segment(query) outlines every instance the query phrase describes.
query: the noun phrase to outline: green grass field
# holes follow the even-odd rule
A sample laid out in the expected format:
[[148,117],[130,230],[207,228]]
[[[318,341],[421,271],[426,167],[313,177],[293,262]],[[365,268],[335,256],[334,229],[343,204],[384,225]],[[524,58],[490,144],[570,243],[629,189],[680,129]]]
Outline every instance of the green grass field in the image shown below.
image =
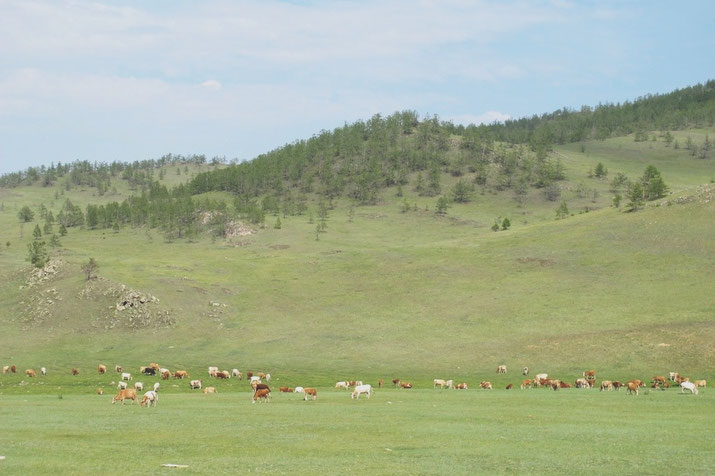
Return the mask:
[[351,400],[347,392],[320,387],[317,401],[303,401],[299,394],[275,394],[270,404],[252,404],[247,390],[206,395],[195,393],[161,393],[158,408],[140,408],[136,405],[112,405],[110,395],[40,394],[0,396],[0,419],[3,423],[0,444],[5,460],[0,460],[2,474],[85,474],[118,472],[133,474],[172,470],[160,466],[166,463],[189,465],[180,472],[196,474],[256,473],[273,474],[329,474],[356,472],[367,474],[462,474],[584,472],[600,474],[651,474],[686,468],[690,474],[709,474],[715,470],[712,427],[715,422],[715,400],[708,389],[696,396],[681,394],[676,390],[646,392],[636,397],[621,392],[600,392],[596,390],[482,390],[382,389],[370,399]]

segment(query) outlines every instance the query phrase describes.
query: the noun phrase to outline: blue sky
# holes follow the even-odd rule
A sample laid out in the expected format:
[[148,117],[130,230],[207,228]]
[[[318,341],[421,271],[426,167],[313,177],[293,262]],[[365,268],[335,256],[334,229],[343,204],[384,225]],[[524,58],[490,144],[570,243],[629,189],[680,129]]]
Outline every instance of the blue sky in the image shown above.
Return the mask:
[[83,160],[103,162],[145,160],[168,154],[199,154],[245,160],[289,142],[360,119],[407,109],[461,123],[489,122],[587,105],[630,100],[649,93],[663,93],[715,78],[715,3],[708,1],[675,2],[667,1],[417,1],[228,1],[0,0],[0,174],[38,165]]

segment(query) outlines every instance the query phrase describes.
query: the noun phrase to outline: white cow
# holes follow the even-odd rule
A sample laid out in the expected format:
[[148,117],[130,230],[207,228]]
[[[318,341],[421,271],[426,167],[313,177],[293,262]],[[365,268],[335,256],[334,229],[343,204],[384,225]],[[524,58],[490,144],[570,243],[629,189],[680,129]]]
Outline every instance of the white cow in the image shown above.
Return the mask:
[[256,382],[260,383],[261,382],[261,378],[258,376],[255,375],[250,378],[250,382]]
[[535,376],[535,380],[545,380],[548,378],[548,374],[546,373],[540,373]]
[[132,379],[132,377],[130,373],[123,372],[121,375],[121,379],[127,381],[133,380]]
[[143,383],[138,381],[134,384],[134,389],[139,392],[143,391]]
[[215,378],[215,375],[218,371],[218,367],[210,366],[208,368],[208,372],[209,376],[214,376]]
[[144,406],[151,407],[152,405],[157,406],[158,404],[158,393],[154,391],[150,390],[145,393],[143,398],[140,404],[140,406]]
[[156,392],[158,392],[160,385],[160,383],[158,382],[156,382],[153,387],[153,391]]
[[119,381],[117,387],[120,391],[121,390],[127,389],[127,383],[124,381]]
[[690,390],[691,394],[698,394],[698,390],[695,384],[691,382],[687,381],[683,381],[680,385],[681,389],[681,393],[684,393],[685,389]]
[[302,393],[304,392],[304,388],[300,386],[296,386],[294,390],[294,393]]
[[234,368],[233,370],[232,368],[232,376],[239,379],[242,374],[241,373],[238,369]]
[[449,389],[454,389],[454,384],[452,379],[445,381],[445,386]]
[[335,388],[339,388],[348,389],[349,387],[349,383],[345,381],[340,381],[335,384]]
[[191,380],[190,383],[190,388],[193,389],[201,389],[202,387],[202,381],[200,380]]
[[270,382],[271,381],[271,377],[270,373],[266,373],[266,374],[265,378],[267,382]]
[[365,385],[360,385],[356,386],[351,395],[351,399],[359,399],[359,395],[362,394],[366,394],[368,399],[370,398],[372,391],[372,386],[369,384],[363,384]]
[[443,389],[446,384],[446,381],[442,379],[434,379],[433,381],[433,385],[435,389],[438,386]]
[[40,372],[41,370],[41,373],[43,376],[46,375],[46,371],[47,372],[45,367],[41,367]]

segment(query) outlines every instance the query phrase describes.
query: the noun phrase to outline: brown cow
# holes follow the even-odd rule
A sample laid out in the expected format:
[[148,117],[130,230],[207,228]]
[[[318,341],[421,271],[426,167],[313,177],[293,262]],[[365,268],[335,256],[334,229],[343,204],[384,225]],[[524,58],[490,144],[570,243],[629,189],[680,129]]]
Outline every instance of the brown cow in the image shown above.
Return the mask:
[[207,387],[202,390],[203,393],[206,394],[211,393],[216,394],[218,393],[216,388],[211,386],[212,387]]
[[521,386],[520,388],[523,389],[527,388],[531,388],[532,382],[532,380],[528,379],[526,379],[522,381]]
[[171,374],[171,372],[167,370],[163,372],[161,376],[163,380],[168,380],[170,378]]
[[694,383],[696,387],[701,387],[705,388],[707,383],[706,380],[695,380]]
[[72,368],[71,371],[72,375],[75,376],[79,374],[79,370],[76,368]]
[[27,369],[25,372],[28,377],[36,377],[36,371],[32,369]]
[[230,378],[230,374],[229,372],[224,370],[225,371],[219,371],[215,372],[215,377],[221,379],[228,379]]
[[115,365],[115,371],[118,373],[122,373],[123,369],[122,366],[118,365]]
[[611,391],[614,389],[613,382],[612,382],[608,380],[603,380],[600,386],[600,391],[607,390],[607,391]]
[[594,370],[588,370],[583,372],[583,377],[590,380],[595,379],[596,371]]
[[513,385],[512,384],[508,384],[506,387],[506,390],[512,389]]
[[11,373],[16,373],[17,371],[16,367],[15,365],[11,365],[10,369]]
[[97,369],[99,374],[105,374],[107,370],[107,369],[106,365],[100,364],[99,364]]
[[400,384],[400,379],[392,379],[393,388],[394,387],[395,387]]
[[400,387],[404,389],[408,389],[413,388],[413,385],[409,382],[400,382]]
[[103,395],[103,387],[102,389],[101,387],[97,389],[97,394],[99,395]]
[[270,390],[268,389],[257,389],[254,394],[252,398],[252,403],[255,403],[257,401],[261,402],[265,401],[266,402],[270,402]]
[[493,389],[492,386],[491,382],[487,381],[483,381],[480,383],[480,387],[483,389]]
[[293,389],[289,387],[280,387],[280,389],[279,389],[281,393],[292,393],[293,391]]
[[315,400],[317,399],[317,390],[314,388],[304,388],[304,400],[308,400],[308,395],[312,396],[312,399]]
[[631,382],[627,382],[626,387],[627,385],[627,394],[631,394],[635,393],[636,397],[638,395],[638,391],[639,385],[633,381],[629,381]]
[[187,371],[183,370],[178,370],[174,372],[174,378],[179,379],[181,379],[189,377]]
[[246,373],[247,379],[249,379],[254,375],[253,372],[248,372]]
[[458,384],[453,388],[460,389],[468,389],[468,384],[465,382],[463,382]]
[[655,382],[665,384],[666,382],[666,377],[662,376],[654,376],[652,380],[652,382]]
[[623,383],[619,381],[613,381],[612,384],[614,389],[617,390],[619,390],[622,386],[623,388]]
[[132,400],[132,403],[137,403],[137,397],[135,389],[124,389],[119,391],[117,395],[111,400],[113,405],[117,400],[121,401],[123,406],[125,403],[125,399],[129,399]]
[[563,381],[559,381],[559,384],[560,388],[571,388],[571,384],[568,383]]
[[383,379],[379,379],[378,382],[378,388],[382,388],[383,384]]

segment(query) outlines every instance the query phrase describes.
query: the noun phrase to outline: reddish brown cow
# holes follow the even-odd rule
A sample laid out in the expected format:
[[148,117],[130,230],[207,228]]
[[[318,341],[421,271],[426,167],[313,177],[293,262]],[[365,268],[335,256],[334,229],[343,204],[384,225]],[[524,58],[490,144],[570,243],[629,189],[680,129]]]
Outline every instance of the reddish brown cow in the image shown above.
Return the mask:
[[623,383],[622,383],[619,381],[613,381],[612,384],[614,389],[617,390],[623,387]]
[[400,384],[401,388],[405,389],[409,389],[414,387],[413,386],[410,382],[400,382]]
[[531,388],[532,382],[532,380],[528,379],[524,379],[526,380],[523,380],[520,388],[523,389],[527,388]]
[[72,368],[71,371],[72,375],[75,376],[79,374],[79,370],[76,368]]
[[453,388],[460,389],[468,389],[468,384],[465,382],[463,382],[458,384]]
[[596,371],[594,370],[583,371],[583,377],[590,380],[595,379]]
[[222,379],[229,379],[230,377],[230,375],[228,371],[217,371],[219,372],[215,372],[214,376],[217,378]]
[[293,389],[289,387],[280,387],[280,392],[283,393],[292,393],[293,391]]
[[383,384],[383,379],[379,379],[378,382],[378,388],[382,388]]
[[247,379],[249,379],[254,375],[253,372],[248,372],[246,373]]
[[171,375],[170,371],[167,370],[163,372],[161,376],[163,380],[167,380],[169,379]]
[[118,400],[122,402],[123,406],[126,398],[132,400],[132,403],[138,403],[137,398],[136,391],[133,389],[124,389],[119,391],[117,395],[111,400],[113,404]]
[[11,365],[10,369],[11,373],[16,373],[17,371],[16,367],[15,365]]
[[187,371],[183,370],[178,370],[174,372],[174,378],[179,379],[181,379],[189,377]]
[[508,384],[506,387],[506,390],[512,389],[513,385],[512,384]]
[[571,384],[568,383],[563,381],[559,381],[559,384],[560,388],[571,388]]
[[635,393],[636,397],[638,395],[638,391],[639,385],[633,381],[629,382],[628,381],[626,385],[627,387],[627,394],[631,394]]
[[308,396],[312,396],[312,399],[315,400],[317,399],[317,390],[314,388],[304,388],[304,400],[308,400]]
[[654,376],[652,380],[654,382],[665,384],[667,380],[664,376]]
[[492,389],[492,385],[491,382],[487,381],[483,381],[480,383],[480,387],[483,389]]
[[400,379],[392,379],[393,388],[394,387],[395,387],[399,385],[400,383]]
[[256,401],[263,402],[261,401],[269,402],[270,400],[270,389],[257,389],[254,394],[252,399],[254,404]]
[[25,372],[28,377],[36,377],[36,371],[32,369],[27,369]]
[[101,364],[99,364],[97,369],[99,374],[105,374],[107,370],[107,368],[105,365]]

